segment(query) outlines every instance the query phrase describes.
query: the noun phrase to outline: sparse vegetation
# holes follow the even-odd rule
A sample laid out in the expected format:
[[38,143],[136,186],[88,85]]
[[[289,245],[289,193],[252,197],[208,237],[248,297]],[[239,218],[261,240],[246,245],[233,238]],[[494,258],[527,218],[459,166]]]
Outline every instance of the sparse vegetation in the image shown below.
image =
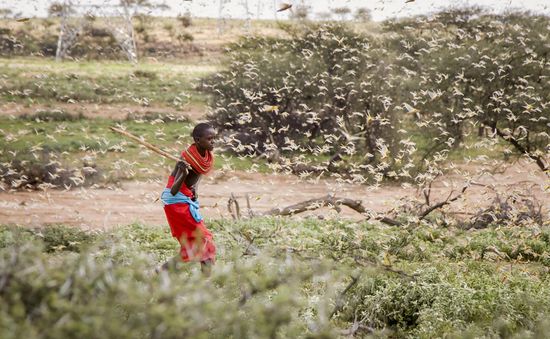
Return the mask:
[[[174,60],[178,62],[181,58],[200,57],[206,52],[215,59],[222,53],[226,44],[237,40],[243,33],[241,29],[242,23],[237,20],[230,23],[222,37],[211,33],[212,27],[216,25],[215,19],[193,18],[185,14],[176,18],[155,17],[147,15],[135,15],[133,25],[137,41],[138,55],[140,60],[150,57]],[[55,57],[59,32],[60,18],[54,17],[31,20],[43,28],[38,30],[16,23],[11,19],[0,19],[0,57],[28,56]],[[81,32],[69,52],[69,56],[73,59],[82,60],[126,60],[125,54],[114,39],[111,29],[104,17],[94,17],[93,21],[88,19],[84,24]],[[251,27],[251,31],[270,36],[281,36],[285,34],[283,30],[278,29],[277,24],[269,21],[254,21]],[[179,46],[180,36],[193,37],[196,44],[191,48],[187,46]],[[194,42],[189,39],[185,42]]]

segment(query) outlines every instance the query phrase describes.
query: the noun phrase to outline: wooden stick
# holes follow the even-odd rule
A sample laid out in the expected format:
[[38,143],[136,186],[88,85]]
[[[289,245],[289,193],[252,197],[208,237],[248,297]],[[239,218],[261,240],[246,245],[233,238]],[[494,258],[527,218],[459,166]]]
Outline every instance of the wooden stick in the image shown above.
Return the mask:
[[[167,152],[162,150],[155,146],[145,141],[130,133],[120,129],[114,127],[110,127],[110,129],[131,139],[142,145],[155,152],[171,160],[173,160],[177,162],[182,161],[186,162],[185,161],[185,160],[179,158]],[[191,168],[189,164],[187,164],[188,168]]]

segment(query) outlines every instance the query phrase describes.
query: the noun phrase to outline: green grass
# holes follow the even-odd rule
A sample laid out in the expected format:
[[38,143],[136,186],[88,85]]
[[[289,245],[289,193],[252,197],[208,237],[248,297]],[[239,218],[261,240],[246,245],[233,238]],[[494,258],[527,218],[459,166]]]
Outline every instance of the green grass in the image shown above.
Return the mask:
[[[80,119],[59,113],[59,118],[70,118],[70,121],[58,121],[30,120],[26,118],[0,118],[0,163],[9,163],[15,159],[41,163],[46,162],[53,156],[70,168],[79,168],[85,164],[95,164],[104,174],[103,182],[121,179],[143,179],[164,177],[166,173],[172,170],[173,163],[121,135],[111,131],[109,127],[121,124],[132,134],[143,137],[147,141],[174,155],[178,156],[183,149],[192,143],[191,133],[194,123],[185,121],[173,121],[164,123],[160,121],[131,120],[118,122],[108,119]],[[215,165],[217,169],[238,170],[255,169],[260,172],[269,172],[264,160],[232,156],[218,150]]]
[[475,159],[481,157],[487,159],[503,160],[503,152],[506,146],[499,138],[478,137],[477,132],[477,128],[469,128],[465,127],[464,138],[461,144],[455,147],[444,143],[435,148],[436,143],[434,136],[421,129],[414,127],[412,123],[408,122],[404,128],[409,132],[404,136],[409,136],[412,142],[416,144],[417,151],[414,156],[416,162],[420,161],[426,154],[430,155],[426,158],[431,158],[437,152],[444,151],[449,161],[458,162],[463,162],[467,160]]
[[469,231],[427,223],[405,227],[388,227],[365,222],[355,223],[339,220],[321,221],[314,219],[257,218],[243,221],[205,220],[215,237],[218,255],[212,278],[202,278],[197,264],[187,264],[161,275],[152,274],[153,269],[177,252],[177,242],[171,238],[168,227],[134,224],[103,232],[86,233],[62,226],[36,229],[0,226],[0,281],[9,283],[0,285],[0,336],[5,337],[58,337],[68,333],[103,337],[145,335],[205,337],[345,337],[356,321],[363,324],[357,336],[426,338],[441,337],[504,337],[541,338],[549,330],[550,290],[549,266],[550,230],[547,226],[511,226]]
[[253,171],[263,173],[267,173],[272,172],[264,159],[260,159],[252,157],[246,156],[237,156],[230,154],[221,154],[215,158],[215,168],[222,168],[226,166],[228,170]]
[[[0,125],[1,133],[0,146],[3,150],[0,159],[4,162],[8,162],[15,158],[21,160],[37,161],[42,162],[46,154],[52,152],[60,157],[62,162],[70,167],[81,167],[85,161],[96,164],[105,176],[105,180],[154,178],[165,175],[172,165],[170,162],[122,136],[111,131],[109,127],[114,125],[113,120],[103,119],[83,120],[60,122],[31,122],[20,119],[2,119]],[[192,125],[188,122],[175,122],[158,124],[140,123],[133,121],[123,122],[129,132],[143,137],[148,141],[176,155],[192,141],[190,135]],[[9,152],[17,152],[15,157]]]
[[120,151],[129,150],[137,150],[139,147],[137,143],[130,142],[121,135],[113,132],[108,128],[121,123],[131,133],[143,137],[147,140],[163,147],[173,147],[178,143],[187,143],[192,142],[190,134],[192,126],[191,122],[179,122],[161,123],[139,122],[131,120],[118,123],[109,119],[85,119],[61,122],[55,121],[29,121],[22,119],[1,118],[0,123],[3,137],[0,144],[3,148],[19,152],[27,152],[39,145],[43,148],[59,152],[75,152],[86,150],[101,152],[114,151],[117,146],[124,148]]
[[198,59],[191,59],[176,63],[160,63],[142,62],[136,66],[126,62],[104,61],[65,61],[59,64],[49,58],[20,58],[0,59],[0,80],[2,84],[0,94],[5,101],[30,104],[56,102],[76,102],[105,104],[122,103],[145,106],[158,105],[180,108],[187,104],[205,105],[206,96],[196,91],[193,84],[200,78],[217,71],[220,66],[214,63],[204,63]]

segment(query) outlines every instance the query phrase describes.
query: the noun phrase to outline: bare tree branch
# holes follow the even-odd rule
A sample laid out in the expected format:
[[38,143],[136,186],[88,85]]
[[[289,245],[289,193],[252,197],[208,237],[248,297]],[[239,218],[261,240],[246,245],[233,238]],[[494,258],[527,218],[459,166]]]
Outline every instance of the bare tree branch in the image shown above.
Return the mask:
[[[228,210],[234,220],[239,220],[240,218],[240,208],[237,200],[234,194],[232,192],[231,195],[228,201]],[[233,209],[233,204],[235,207],[235,212]]]
[[334,317],[335,314],[340,311],[343,306],[343,298],[351,288],[355,285],[356,285],[359,280],[360,276],[360,274],[356,276],[353,275],[351,276],[352,280],[346,287],[338,296],[336,299],[336,304],[330,315],[330,318]]
[[402,223],[385,216],[375,216],[377,214],[365,208],[360,200],[355,200],[347,198],[338,198],[330,194],[323,197],[308,200],[282,208],[275,208],[261,214],[273,216],[275,215],[288,216],[328,206],[338,210],[341,204],[369,217],[366,219],[370,219],[374,216],[374,219],[386,224],[393,226],[400,226]]
[[518,142],[514,136],[506,134],[495,126],[495,123],[491,123],[484,120],[483,124],[488,127],[492,128],[495,133],[504,140],[512,144],[516,149],[518,151],[522,154],[526,155],[537,163],[538,167],[544,172],[546,172],[550,170],[543,157],[532,154],[532,153]]
[[248,215],[250,218],[254,216],[254,213],[251,208],[250,199],[248,192],[245,196],[247,205],[247,211]]
[[466,184],[462,189],[460,193],[455,196],[455,197],[451,198],[452,192],[449,195],[445,200],[438,203],[432,206],[427,208],[426,210],[419,215],[419,220],[421,220],[428,216],[433,211],[451,203],[451,202],[455,201],[461,197],[466,190],[470,185]]

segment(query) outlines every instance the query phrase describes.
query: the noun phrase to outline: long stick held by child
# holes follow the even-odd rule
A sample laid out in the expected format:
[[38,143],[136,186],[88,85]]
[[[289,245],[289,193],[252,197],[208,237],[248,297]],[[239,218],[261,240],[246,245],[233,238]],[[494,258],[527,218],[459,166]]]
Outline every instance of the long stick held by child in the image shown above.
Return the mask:
[[[163,156],[169,159],[173,160],[177,162],[183,160],[149,143],[141,138],[138,137],[128,132],[118,128],[114,127],[110,127],[110,129],[129,138],[138,143],[144,146],[158,154]],[[188,164],[187,165],[188,168],[191,168]]]

